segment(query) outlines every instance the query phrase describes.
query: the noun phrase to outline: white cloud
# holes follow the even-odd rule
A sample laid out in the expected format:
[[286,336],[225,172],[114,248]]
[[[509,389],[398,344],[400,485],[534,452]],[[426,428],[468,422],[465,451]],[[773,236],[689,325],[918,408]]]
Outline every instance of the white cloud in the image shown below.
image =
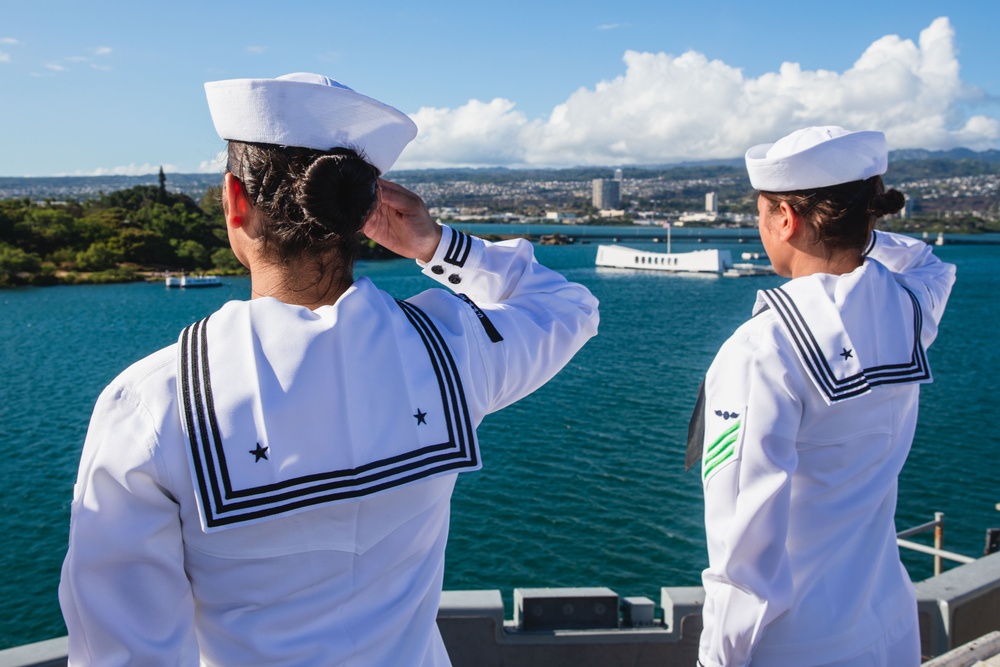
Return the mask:
[[224,150],[218,153],[211,159],[200,162],[198,167],[195,171],[198,173],[210,173],[223,174],[224,172],[227,160],[227,152]]
[[9,54],[2,52],[0,52],[0,63],[8,63],[12,60]]
[[17,45],[21,43],[17,38],[5,37],[0,39],[0,44],[13,45]]
[[67,71],[67,68],[58,64],[52,63],[50,64],[46,64],[45,67],[50,70],[57,72],[62,72]]
[[876,40],[847,71],[803,70],[799,64],[786,61],[778,71],[748,79],[739,68],[690,50],[680,56],[632,51],[624,53],[624,74],[573,93],[544,119],[528,119],[511,101],[498,98],[486,103],[475,99],[456,109],[422,108],[412,115],[420,130],[417,140],[405,149],[397,169],[463,165],[550,166],[669,163],[674,161],[740,157],[750,145],[774,140],[793,130],[814,124],[835,124],[854,129],[879,129],[886,133],[891,148],[943,149],[962,146],[978,150],[1000,147],[1000,120],[964,111],[983,93],[961,82],[949,19],[938,18],[920,34],[918,43],[892,35]]
[[266,47],[254,45],[246,47],[247,52],[253,54],[257,55],[262,54],[267,50]]
[[528,147],[525,142],[529,135],[528,130],[538,123],[530,124],[521,112],[515,111],[513,102],[497,98],[488,103],[472,99],[465,105],[455,110],[428,108],[422,108],[412,116],[419,129],[418,138],[405,150],[409,160],[436,165],[463,166],[498,165],[517,165],[529,162]]
[[179,173],[180,171],[175,165],[169,164],[158,164],[152,165],[147,163],[140,165],[134,163],[124,166],[119,166],[111,168],[98,168],[92,171],[88,172],[77,171],[76,173],[66,175],[79,176],[103,176],[112,175],[135,176],[159,173],[161,166],[165,173]]
[[599,30],[613,30],[628,27],[629,24],[610,23],[608,24],[602,24],[596,27]]
[[94,54],[98,56],[106,56],[110,55],[113,51],[111,47],[102,46],[91,49]]

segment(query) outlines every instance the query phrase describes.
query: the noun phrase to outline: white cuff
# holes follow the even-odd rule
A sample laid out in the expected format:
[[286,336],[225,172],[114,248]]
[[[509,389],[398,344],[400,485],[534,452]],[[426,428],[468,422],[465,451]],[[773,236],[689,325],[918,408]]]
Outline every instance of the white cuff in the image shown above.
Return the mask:
[[418,261],[423,273],[454,290],[459,290],[464,278],[479,266],[484,244],[482,240],[442,224],[442,238],[431,260],[425,263]]

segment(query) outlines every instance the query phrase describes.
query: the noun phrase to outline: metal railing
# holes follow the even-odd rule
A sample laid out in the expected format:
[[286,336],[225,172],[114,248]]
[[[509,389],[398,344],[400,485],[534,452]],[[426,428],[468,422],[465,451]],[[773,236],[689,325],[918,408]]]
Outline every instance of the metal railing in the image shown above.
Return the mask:
[[[965,564],[973,562],[977,559],[948,551],[943,549],[944,539],[944,512],[935,512],[934,520],[897,533],[897,544],[901,547],[929,554],[934,556],[934,576],[940,575],[942,571],[942,560],[945,559]],[[934,530],[934,546],[930,547],[919,543],[903,539],[926,531]]]

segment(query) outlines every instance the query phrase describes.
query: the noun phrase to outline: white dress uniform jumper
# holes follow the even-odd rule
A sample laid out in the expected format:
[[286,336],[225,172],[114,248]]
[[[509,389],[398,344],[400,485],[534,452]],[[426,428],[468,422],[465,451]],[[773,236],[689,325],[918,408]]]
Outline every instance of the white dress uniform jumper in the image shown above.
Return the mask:
[[450,499],[457,473],[482,466],[475,428],[485,416],[532,392],[556,373],[598,329],[597,301],[587,290],[538,264],[527,241],[492,244],[445,227],[437,252],[422,272],[462,294],[434,288],[401,302],[360,278],[335,304],[311,310],[267,298],[231,303],[181,333],[178,343],[132,365],[104,391],[96,406],[84,449],[72,506],[71,545],[64,564],[59,598],[68,627],[70,665],[96,665],[441,666],[450,664],[436,624],[449,522]]
[[705,667],[848,665],[919,665],[919,644],[914,590],[899,558],[894,525],[898,475],[907,457],[916,425],[920,384],[932,381],[925,351],[933,340],[954,280],[954,267],[937,259],[925,243],[905,236],[876,232],[863,265],[847,275],[813,274],[759,293],[752,317],[722,346],[707,375],[692,424],[690,447],[701,454],[709,564],[702,577],[706,593],[699,657]]

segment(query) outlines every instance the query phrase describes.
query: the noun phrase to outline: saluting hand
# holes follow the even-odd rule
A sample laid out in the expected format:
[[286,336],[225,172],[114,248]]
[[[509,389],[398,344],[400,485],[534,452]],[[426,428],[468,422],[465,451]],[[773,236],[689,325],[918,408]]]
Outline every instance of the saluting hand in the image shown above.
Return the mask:
[[371,239],[391,251],[402,256],[423,261],[430,261],[439,243],[442,233],[440,226],[432,219],[423,200],[416,194],[397,184],[387,180],[379,179],[379,203],[363,228],[364,233]]

